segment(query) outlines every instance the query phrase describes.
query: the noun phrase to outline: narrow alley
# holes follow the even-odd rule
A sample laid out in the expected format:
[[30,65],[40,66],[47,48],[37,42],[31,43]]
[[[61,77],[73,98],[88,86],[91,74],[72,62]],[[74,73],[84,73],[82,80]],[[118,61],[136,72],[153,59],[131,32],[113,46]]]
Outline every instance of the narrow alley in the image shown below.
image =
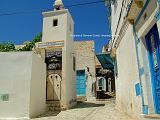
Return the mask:
[[76,107],[72,109],[55,114],[55,112],[53,113],[49,113],[42,116],[40,117],[42,118],[35,118],[31,120],[134,120],[124,113],[119,111],[115,109],[115,100],[113,99],[114,98],[103,101],[94,101],[78,103]]
[[0,5],[0,87],[0,120],[160,120],[160,0],[76,0],[38,0],[20,0],[16,2],[11,0],[1,0]]

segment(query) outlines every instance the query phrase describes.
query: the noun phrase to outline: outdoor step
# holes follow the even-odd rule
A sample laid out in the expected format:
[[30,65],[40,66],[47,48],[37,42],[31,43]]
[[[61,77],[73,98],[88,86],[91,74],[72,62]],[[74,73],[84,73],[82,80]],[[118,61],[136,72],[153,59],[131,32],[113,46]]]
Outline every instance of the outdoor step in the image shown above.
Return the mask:
[[47,111],[60,111],[61,109],[60,105],[59,107],[52,106],[48,106],[47,109]]
[[150,114],[146,115],[141,115],[144,116],[145,118],[152,119],[160,119],[160,115],[158,114]]
[[47,110],[50,111],[60,111],[61,109],[61,105],[59,101],[47,101]]

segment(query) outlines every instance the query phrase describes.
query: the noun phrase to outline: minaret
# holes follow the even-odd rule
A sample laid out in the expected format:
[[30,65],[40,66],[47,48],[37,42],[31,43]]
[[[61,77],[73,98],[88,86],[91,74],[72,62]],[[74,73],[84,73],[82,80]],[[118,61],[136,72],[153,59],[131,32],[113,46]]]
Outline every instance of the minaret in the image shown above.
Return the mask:
[[64,4],[63,4],[62,0],[56,0],[53,5],[54,9],[53,11],[44,12],[43,15],[43,33],[42,42],[60,41],[62,41],[63,40],[67,45],[66,41],[68,41],[73,40],[72,33],[73,35],[74,23],[72,17],[70,14],[69,10],[64,8]]
[[[47,68],[47,100],[55,101],[59,101],[60,108],[69,108],[75,104],[76,98],[76,78],[75,61],[73,41],[74,22],[70,13],[68,9],[65,9],[64,5],[62,1],[63,0],[56,0],[54,3],[53,8],[54,6],[53,11],[43,12],[43,24],[42,41],[37,45],[41,50],[41,56],[46,60],[48,60],[48,56],[54,55],[55,56],[50,58],[52,59],[47,63],[47,66],[51,66]],[[55,62],[53,60],[56,55],[58,60],[59,58],[60,63],[58,64]],[[63,66],[59,68],[61,69],[50,69],[50,67],[54,68],[58,66]],[[62,58],[60,61],[60,56],[61,54]],[[54,82],[54,86],[50,83]],[[60,77],[55,77],[58,76]],[[58,81],[60,82],[55,82]]]

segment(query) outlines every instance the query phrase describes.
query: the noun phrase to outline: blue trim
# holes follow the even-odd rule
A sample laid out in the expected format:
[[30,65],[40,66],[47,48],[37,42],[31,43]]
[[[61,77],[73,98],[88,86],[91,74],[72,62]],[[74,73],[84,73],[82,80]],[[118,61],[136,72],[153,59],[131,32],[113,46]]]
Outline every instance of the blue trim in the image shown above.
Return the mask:
[[139,72],[140,76],[144,75],[144,67],[141,67],[139,70]]
[[160,9],[158,9],[156,13],[155,18],[158,20],[156,21],[160,20]]
[[149,2],[152,0],[147,0],[145,4],[137,18],[134,25],[136,26],[140,19],[145,10],[149,4]]
[[76,95],[79,96],[86,96],[86,79],[85,70],[77,70],[76,73]]
[[148,105],[144,105],[143,108],[143,114],[148,114]]
[[[139,73],[139,79],[140,79],[139,83],[141,88],[140,93],[141,91],[142,103],[142,110],[144,110],[144,98],[142,86],[142,82],[140,72],[140,64],[138,51],[138,47],[136,43],[137,43],[137,39],[139,39],[136,33],[135,27],[133,24],[133,30],[134,36],[135,40],[134,38],[135,43],[136,53],[137,61]],[[143,112],[144,114],[144,111]]]
[[[155,82],[156,79],[154,69],[154,64],[153,57],[151,53],[152,47],[151,46],[151,42],[149,38],[147,37],[150,36],[151,33],[155,33],[156,31],[155,32],[156,26],[156,24],[155,24],[148,33],[145,38],[146,40],[146,42],[148,53],[149,64],[151,76],[152,82],[152,91],[154,104],[155,112],[158,113],[159,113],[158,110],[158,105],[157,107],[158,102],[157,104],[158,100],[157,102],[156,88],[156,82],[155,84],[156,80]],[[157,49],[156,50],[156,56],[159,56]],[[158,34],[157,32],[156,34]]]
[[155,102],[156,103],[154,96],[155,98],[155,90],[153,88],[155,87],[153,82],[154,80],[153,81],[154,77],[154,73],[153,70],[154,72],[153,66],[153,62],[152,57],[149,50],[151,49],[151,48],[148,38],[144,38],[146,39],[147,51],[148,49],[147,53],[148,52],[149,66],[151,75],[152,83],[152,92],[154,104],[154,106],[156,106]]
[[137,83],[135,86],[136,96],[140,96],[141,94],[141,88],[140,83]]
[[160,20],[160,11],[158,10],[155,16],[155,18],[158,20],[156,21]]

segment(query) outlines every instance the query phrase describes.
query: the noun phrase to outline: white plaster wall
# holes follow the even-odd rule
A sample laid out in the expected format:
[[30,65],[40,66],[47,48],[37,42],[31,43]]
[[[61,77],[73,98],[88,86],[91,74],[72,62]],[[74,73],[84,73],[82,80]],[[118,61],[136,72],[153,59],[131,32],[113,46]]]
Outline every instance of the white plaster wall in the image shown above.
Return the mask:
[[[9,94],[9,101],[7,102],[0,101],[0,119],[4,120],[5,119],[11,118],[12,119],[17,118],[21,119],[24,118],[28,118],[38,114],[42,114],[40,113],[45,110],[45,105],[44,107],[45,101],[44,96],[43,96],[45,91],[44,89],[45,84],[42,83],[45,83],[41,80],[43,79],[45,75],[44,70],[45,72],[45,67],[43,62],[42,62],[40,58],[39,58],[31,52],[1,52],[0,55],[0,94]],[[43,75],[38,76],[38,73],[40,73]],[[36,100],[37,104],[34,104]],[[32,71],[33,69],[33,73],[32,75]],[[35,83],[38,82],[40,83]]]
[[121,29],[124,22],[125,18],[127,14],[127,12],[126,8],[128,7],[128,2],[129,4],[130,0],[116,0],[115,4],[116,3],[117,4],[111,5],[111,10],[112,8],[111,13],[111,24],[112,28],[111,26],[112,34],[112,40],[115,40],[112,42],[116,43],[115,42],[119,35],[119,33]]
[[130,25],[127,30],[127,32],[123,38],[117,49],[117,56],[118,72],[118,76],[115,81],[116,83],[116,104],[118,109],[125,112],[134,117],[135,116],[137,116],[142,113],[141,112],[142,108],[141,107],[141,99],[140,95],[138,98],[136,95],[135,89],[135,85],[137,82],[137,81],[139,82],[138,68],[136,55],[135,40],[134,42],[133,29],[131,25]]
[[[131,25],[129,25],[127,29],[126,33],[124,33],[124,36],[121,41],[117,49],[116,53],[117,57],[116,55],[118,70],[118,75],[115,80],[116,88],[116,107],[120,110],[127,113],[133,117],[138,116],[141,114],[142,109],[141,105],[142,107],[141,101],[142,103],[141,96],[136,96],[135,88],[135,84],[140,82],[139,81],[138,67],[136,53],[135,42],[133,34],[133,26]],[[126,14],[126,10],[125,8],[127,4],[130,1],[125,1],[123,5],[124,5],[124,8],[122,9],[121,18],[118,25],[118,20],[120,16],[120,13],[122,5],[122,0],[121,1],[117,1],[117,7],[116,12],[114,8],[116,6],[112,5],[112,24],[111,22],[112,28],[112,36],[113,34],[112,40],[117,37],[114,36],[117,28],[117,32],[116,35],[118,35],[124,21],[124,18]],[[116,41],[111,41],[114,42]]]
[[117,9],[115,5],[112,5],[111,7],[112,11],[111,15],[112,17],[111,20],[112,18],[111,23],[112,28],[111,26],[112,31],[112,35],[115,35],[116,29],[118,24],[118,20],[120,15],[120,11],[122,6],[122,0],[118,0],[116,1],[117,3]]
[[[66,73],[65,78],[67,78],[63,80],[65,80],[65,86],[66,86],[65,88],[66,92],[65,97],[66,95],[66,103],[68,107],[69,108],[73,106],[76,102],[73,101],[76,101],[76,69],[74,72],[73,67],[73,57],[75,56],[74,47],[73,37],[72,36],[74,32],[74,23],[71,16],[69,12],[68,11],[67,18],[67,34],[65,50],[66,50],[66,54],[65,59],[66,57],[65,71],[65,75]],[[70,32],[70,28],[71,26],[71,30]]]
[[32,54],[32,69],[30,87],[30,117],[35,117],[40,114],[45,112],[46,108],[46,65],[43,61],[41,57],[35,54]]
[[142,64],[144,68],[144,78],[142,78],[143,84],[143,86],[144,84],[146,88],[144,89],[147,90],[143,92],[145,92],[144,97],[145,95],[145,104],[149,106],[148,107],[149,114],[153,114],[154,112],[154,107],[153,98],[151,86],[151,77],[149,64],[148,53],[146,50],[147,46],[146,45],[145,39],[140,39],[142,40],[141,43],[142,61],[141,59],[142,63],[143,62]]
[[[155,113],[154,112],[153,99],[151,87],[151,80],[150,73],[149,64],[145,42],[145,36],[153,26],[156,22],[156,20],[155,15],[158,9],[157,2],[156,0],[153,0],[149,5],[140,19],[136,27],[137,34],[141,41],[140,42],[137,46],[138,46],[138,53],[140,68],[144,68],[144,74],[139,79],[138,71],[137,60],[135,51],[136,51],[134,40],[133,33],[132,26],[130,25],[127,30],[117,49],[117,53],[118,71],[118,77],[116,80],[116,90],[117,94],[116,95],[116,99],[117,107],[133,116],[137,116],[137,117],[141,118],[142,110],[142,100],[141,96],[135,96],[135,88],[134,88],[136,83],[140,83],[139,82],[141,78],[143,91],[144,103],[146,105],[148,105],[149,110],[149,114]],[[119,10],[115,13],[113,4],[112,6],[112,32],[114,36],[114,34],[116,30],[117,24],[117,19],[119,18],[120,12]],[[125,13],[126,10],[124,8],[124,14],[122,14],[122,18],[120,22],[118,32],[121,27]],[[117,9],[120,10],[122,6],[120,1],[119,0]],[[127,93],[123,93],[125,92],[123,87],[126,83],[126,91],[130,91]],[[129,104],[132,104],[132,107],[129,106]],[[147,16],[145,19],[145,12]],[[159,22],[157,24],[159,27]],[[131,44],[131,40],[133,41]]]
[[22,52],[24,53],[18,52],[9,52],[7,53],[0,53],[0,94],[9,94],[9,100],[8,102],[4,102],[0,101],[0,117],[2,120],[5,118],[19,118],[24,117],[28,118],[29,116],[29,111],[30,93],[30,84],[31,76],[32,58],[32,53],[30,52]]
[[[56,11],[44,12],[43,15],[43,29],[42,42],[57,41],[66,40],[67,28],[67,20],[68,10],[64,9],[66,10]],[[58,19],[58,26],[53,27],[53,21],[54,19]]]

